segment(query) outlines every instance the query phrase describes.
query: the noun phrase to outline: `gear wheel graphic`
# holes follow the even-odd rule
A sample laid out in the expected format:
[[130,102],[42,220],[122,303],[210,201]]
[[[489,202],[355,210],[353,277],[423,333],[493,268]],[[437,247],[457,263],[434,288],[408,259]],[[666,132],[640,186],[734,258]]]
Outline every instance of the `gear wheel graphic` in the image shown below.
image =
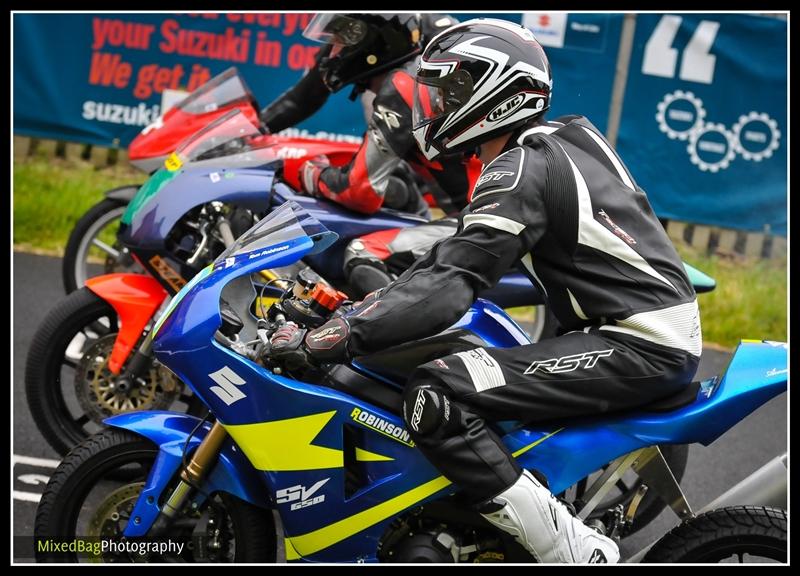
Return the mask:
[[[702,101],[691,92],[685,92],[680,89],[665,95],[663,100],[657,106],[656,118],[660,130],[665,133],[670,139],[686,141],[693,132],[703,128],[706,113]],[[666,120],[666,112],[668,107],[675,102],[681,100],[685,100],[692,104],[695,109],[695,121],[688,129],[680,131],[675,130],[669,126]]]
[[[724,125],[717,123],[708,123],[698,129],[692,132],[690,136],[687,148],[692,163],[698,166],[701,171],[709,171],[715,173],[722,169],[728,168],[730,161],[735,158],[736,152],[734,145],[735,138],[731,132],[726,129]],[[711,132],[716,132],[721,134],[725,137],[727,144],[727,150],[721,159],[715,162],[707,162],[701,159],[697,152],[697,147],[699,139],[704,135]]]
[[[768,114],[751,111],[746,115],[740,116],[738,121],[732,128],[734,139],[734,149],[746,160],[759,162],[765,158],[771,157],[774,151],[779,148],[781,134],[776,121],[771,118]],[[759,152],[754,152],[746,150],[741,143],[741,131],[743,127],[749,123],[756,121],[762,122],[770,127],[771,137],[770,142],[766,148]]]

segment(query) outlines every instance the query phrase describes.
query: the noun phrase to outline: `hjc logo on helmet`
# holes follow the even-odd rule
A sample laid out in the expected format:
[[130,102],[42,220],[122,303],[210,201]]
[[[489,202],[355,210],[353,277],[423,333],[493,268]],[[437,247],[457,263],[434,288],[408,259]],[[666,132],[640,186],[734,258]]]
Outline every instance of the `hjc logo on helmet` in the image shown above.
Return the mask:
[[503,102],[489,113],[486,118],[488,122],[495,122],[507,116],[512,113],[521,106],[525,99],[524,94],[516,94]]
[[[522,106],[526,101],[525,94],[516,94],[502,103],[488,114],[486,118],[488,122],[496,122],[510,115]],[[539,98],[536,103],[535,110],[539,110],[543,109],[545,100],[543,98]]]

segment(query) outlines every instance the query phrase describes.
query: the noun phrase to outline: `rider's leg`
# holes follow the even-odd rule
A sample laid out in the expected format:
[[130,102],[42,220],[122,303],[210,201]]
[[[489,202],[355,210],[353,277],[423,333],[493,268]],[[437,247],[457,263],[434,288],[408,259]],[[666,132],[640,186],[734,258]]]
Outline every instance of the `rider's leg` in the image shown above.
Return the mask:
[[352,290],[350,297],[357,300],[361,299],[368,293],[388,285],[393,279],[407,268],[418,258],[424,254],[439,240],[453,235],[457,228],[457,220],[450,218],[440,220],[411,227],[378,231],[356,239],[349,243],[344,255],[344,270],[346,279]]
[[561,417],[595,414],[635,407],[676,392],[691,380],[699,360],[691,355],[624,335],[610,334],[593,329],[588,332],[575,332],[536,344],[507,349],[478,349],[447,356],[421,366],[412,376],[404,396],[404,418],[416,444],[443,474],[477,502],[485,503],[479,510],[488,521],[511,534],[542,562],[616,562],[619,557],[616,545],[581,522],[532,475],[522,472],[513,456],[484,420],[550,420]]

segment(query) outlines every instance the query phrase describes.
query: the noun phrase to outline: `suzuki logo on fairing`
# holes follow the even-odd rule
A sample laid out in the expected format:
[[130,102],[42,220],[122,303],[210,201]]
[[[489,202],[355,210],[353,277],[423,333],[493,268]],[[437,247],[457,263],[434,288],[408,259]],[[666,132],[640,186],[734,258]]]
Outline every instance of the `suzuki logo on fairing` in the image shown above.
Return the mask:
[[207,375],[219,385],[210,387],[210,390],[229,406],[235,402],[247,396],[237,387],[243,385],[247,382],[231,369],[225,365],[223,368]]
[[488,114],[486,118],[488,122],[495,122],[507,116],[517,110],[524,101],[525,99],[523,94],[516,94],[499,105]]
[[276,491],[276,502],[280,504],[285,503],[294,502],[289,509],[294,510],[308,507],[325,501],[325,495],[322,494],[312,498],[313,495],[325,484],[331,479],[327,478],[317,482],[308,489],[302,485],[297,485]]
[[545,370],[549,373],[558,373],[574,371],[585,361],[584,368],[589,369],[594,367],[600,358],[609,356],[613,353],[613,349],[596,351],[578,354],[534,362],[525,370],[524,374],[532,374],[541,368]]

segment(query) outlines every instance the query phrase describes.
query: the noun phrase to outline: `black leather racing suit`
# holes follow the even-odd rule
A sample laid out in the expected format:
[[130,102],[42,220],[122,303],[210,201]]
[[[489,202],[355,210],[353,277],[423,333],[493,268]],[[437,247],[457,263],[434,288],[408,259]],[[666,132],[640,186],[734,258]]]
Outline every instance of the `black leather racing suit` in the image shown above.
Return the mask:
[[[363,143],[349,164],[342,167],[328,167],[322,171],[318,193],[357,211],[370,214],[385,206],[416,213],[427,212],[424,205],[420,208],[416,184],[421,184],[448,218],[408,228],[386,230],[354,240],[349,244],[345,254],[345,275],[351,285],[350,296],[358,298],[391,282],[389,274],[397,275],[438,240],[453,234],[456,228],[455,216],[463,209],[480,171],[480,163],[460,155],[448,157],[432,162],[419,153],[411,132],[414,78],[417,66],[416,58],[387,73],[373,98],[363,98],[367,127]],[[305,120],[325,104],[329,93],[315,65],[296,84],[261,112],[262,121],[271,132],[277,132]],[[422,19],[423,41],[456,23],[456,19],[440,14],[425,14]],[[408,166],[416,173],[416,178],[408,174]]]
[[702,339],[696,296],[680,259],[644,194],[600,132],[586,118],[573,116],[524,128],[513,135],[499,157],[485,167],[468,207],[460,215],[458,233],[442,241],[391,284],[343,317],[349,326],[346,344],[349,355],[360,356],[408,341],[430,336],[450,326],[466,312],[480,290],[493,286],[515,264],[541,288],[554,315],[569,332],[560,337],[511,348],[480,348],[447,356],[417,367],[404,392],[404,416],[409,432],[422,451],[450,479],[479,501],[505,491],[522,474],[518,464],[484,419],[534,421],[626,410],[679,392],[693,378],[701,355]]

